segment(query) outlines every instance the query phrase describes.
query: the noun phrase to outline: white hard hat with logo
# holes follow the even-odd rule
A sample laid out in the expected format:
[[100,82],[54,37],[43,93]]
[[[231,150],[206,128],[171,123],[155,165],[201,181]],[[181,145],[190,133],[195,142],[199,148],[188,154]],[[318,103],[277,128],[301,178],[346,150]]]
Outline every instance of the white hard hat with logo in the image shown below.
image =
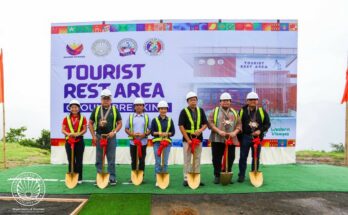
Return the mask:
[[78,100],[74,99],[70,101],[69,106],[70,108],[71,106],[72,105],[76,105],[80,107],[80,102]]
[[251,92],[247,94],[247,99],[246,97],[247,100],[252,99],[259,99],[258,94],[254,92]]
[[196,93],[191,91],[192,92],[187,93],[186,98],[187,101],[189,98],[197,97],[198,98]]
[[105,90],[102,90],[101,95],[102,99],[104,97],[111,97],[112,95],[110,90],[108,89],[104,89]]
[[225,92],[221,94],[220,99],[221,100],[232,100],[231,95],[229,93]]
[[141,98],[136,98],[134,101],[134,105],[139,104],[143,104],[144,106],[145,103],[143,99]]
[[165,101],[160,101],[157,106],[157,108],[168,108],[168,103]]

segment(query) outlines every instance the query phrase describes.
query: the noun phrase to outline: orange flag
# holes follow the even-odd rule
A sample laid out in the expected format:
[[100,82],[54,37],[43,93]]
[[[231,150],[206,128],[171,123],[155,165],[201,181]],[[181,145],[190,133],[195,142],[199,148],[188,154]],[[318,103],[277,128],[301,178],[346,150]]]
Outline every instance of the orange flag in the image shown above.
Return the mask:
[[1,48],[0,57],[0,103],[4,103],[4,77],[3,62],[3,53]]
[[346,81],[344,93],[341,101],[341,104],[348,101],[348,69],[347,67],[346,76]]

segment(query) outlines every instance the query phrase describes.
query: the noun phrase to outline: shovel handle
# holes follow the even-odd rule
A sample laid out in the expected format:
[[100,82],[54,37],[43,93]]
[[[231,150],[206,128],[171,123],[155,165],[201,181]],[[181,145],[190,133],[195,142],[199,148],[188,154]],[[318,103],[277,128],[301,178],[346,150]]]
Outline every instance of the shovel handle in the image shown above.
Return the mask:
[[104,173],[104,169],[105,155],[105,147],[103,147],[102,161],[102,173]]
[[226,144],[225,149],[226,153],[226,157],[225,160],[226,158],[225,168],[225,172],[228,173],[228,145]]
[[138,150],[138,146],[136,146],[136,169],[138,172],[139,168],[139,161]]
[[74,147],[71,147],[71,173],[74,173]]
[[254,171],[256,174],[257,170],[257,152],[258,148],[257,150],[258,146],[256,144],[254,147]]

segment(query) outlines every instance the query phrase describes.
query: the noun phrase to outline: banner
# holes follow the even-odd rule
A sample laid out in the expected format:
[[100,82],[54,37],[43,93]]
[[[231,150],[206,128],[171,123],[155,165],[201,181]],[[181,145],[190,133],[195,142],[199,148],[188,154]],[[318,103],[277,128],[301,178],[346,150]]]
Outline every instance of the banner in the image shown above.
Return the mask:
[[[188,91],[196,91],[199,98],[199,106],[205,110],[207,115],[219,104],[220,93],[229,92],[232,96],[232,107],[238,110],[245,104],[246,95],[251,91],[257,92],[260,98],[259,102],[270,115],[272,125],[263,142],[263,153],[273,153],[277,159],[266,159],[271,163],[290,163],[295,161],[297,79],[297,21],[292,20],[268,21],[243,21],[225,20],[221,22],[208,20],[175,21],[167,20],[162,22],[154,21],[135,22],[84,23],[52,24],[51,31],[51,127],[52,163],[67,163],[64,149],[65,140],[61,130],[63,118],[68,114],[68,103],[73,99],[80,100],[82,113],[89,119],[91,112],[100,102],[100,92],[106,88],[110,89],[113,95],[112,101],[121,113],[124,125],[133,109],[133,99],[140,97],[146,101],[145,109],[151,120],[158,115],[156,105],[161,100],[165,100],[170,104],[168,115],[174,119],[176,133],[173,139],[172,163],[181,163],[182,153],[181,134],[177,125],[180,111],[187,106],[185,98]],[[117,135],[117,163],[129,163],[129,141],[123,127]],[[85,156],[85,163],[94,163],[95,150],[91,143],[91,136],[88,131],[85,136],[86,149]],[[206,155],[202,160],[207,163],[211,162],[210,144],[208,140],[210,133],[208,128],[204,133],[203,145]],[[147,148],[153,153],[150,139]]]

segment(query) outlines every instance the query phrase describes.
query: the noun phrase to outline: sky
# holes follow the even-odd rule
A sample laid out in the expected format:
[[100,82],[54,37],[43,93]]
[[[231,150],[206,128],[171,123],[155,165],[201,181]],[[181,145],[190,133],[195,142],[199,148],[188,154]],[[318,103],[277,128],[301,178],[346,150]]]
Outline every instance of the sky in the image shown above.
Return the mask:
[[81,22],[98,21],[119,21],[173,19],[263,19],[298,19],[298,67],[297,130],[297,150],[307,149],[326,150],[331,150],[330,143],[344,143],[345,125],[345,105],[340,103],[345,83],[345,73],[348,62],[348,1],[344,0],[318,1],[311,0],[301,1],[296,0],[230,1],[150,1],[103,1],[85,1],[77,0],[43,1],[33,0],[29,1],[7,0],[2,0],[0,4],[0,47],[4,52],[5,88],[6,130],[23,126],[28,128],[26,133],[28,137],[38,137],[42,129],[49,129],[50,125],[50,29],[51,23]]

